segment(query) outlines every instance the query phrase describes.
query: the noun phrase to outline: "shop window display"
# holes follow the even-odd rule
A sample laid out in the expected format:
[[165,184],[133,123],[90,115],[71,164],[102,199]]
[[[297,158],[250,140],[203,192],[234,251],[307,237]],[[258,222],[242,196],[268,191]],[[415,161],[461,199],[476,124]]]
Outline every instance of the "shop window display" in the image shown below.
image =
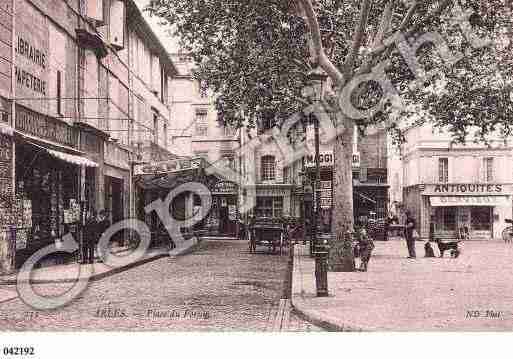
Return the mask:
[[471,207],[471,226],[472,230],[477,231],[487,231],[491,230],[491,215],[492,209],[489,207]]

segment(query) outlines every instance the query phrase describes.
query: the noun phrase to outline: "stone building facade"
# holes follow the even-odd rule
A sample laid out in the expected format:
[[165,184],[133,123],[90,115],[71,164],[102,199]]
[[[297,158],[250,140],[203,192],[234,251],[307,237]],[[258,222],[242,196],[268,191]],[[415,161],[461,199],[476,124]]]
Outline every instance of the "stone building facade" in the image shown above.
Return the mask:
[[507,225],[504,220],[512,217],[513,174],[511,170],[512,153],[509,141],[497,136],[491,140],[490,146],[471,143],[464,145],[451,144],[451,138],[447,133],[427,126],[409,128],[406,133],[406,142],[401,149],[402,193],[403,206],[412,211],[418,221],[421,237],[428,238],[431,231],[434,238],[456,238],[483,239],[500,238],[503,230]]
[[[240,131],[223,125],[219,123],[214,103],[214,95],[209,91],[202,91],[199,82],[192,78],[192,59],[183,53],[174,53],[170,55],[178,71],[177,75],[173,77],[171,89],[173,120],[173,125],[170,129],[170,147],[173,152],[181,156],[205,159],[207,166],[219,164],[227,167],[236,173],[240,173],[242,162],[237,158],[235,150],[240,146]],[[209,176],[208,182],[212,195],[212,208],[204,222],[204,226],[209,229],[209,234],[216,235],[236,236],[238,230],[237,219],[239,217],[240,191],[238,183],[229,181],[221,173]]]
[[[77,236],[77,225],[89,210],[108,209],[113,222],[128,217],[134,211],[135,201],[131,169],[133,161],[167,157],[167,130],[170,120],[169,83],[175,69],[163,46],[145,22],[140,11],[132,0],[5,0],[0,6],[0,174],[1,207],[14,209],[12,217],[0,215],[0,233],[5,233],[7,228],[16,228],[15,253],[16,261],[4,265],[4,270],[10,270],[33,252],[67,233]],[[13,240],[2,234],[0,240],[6,243]],[[1,258],[6,258],[10,255],[2,250]]]

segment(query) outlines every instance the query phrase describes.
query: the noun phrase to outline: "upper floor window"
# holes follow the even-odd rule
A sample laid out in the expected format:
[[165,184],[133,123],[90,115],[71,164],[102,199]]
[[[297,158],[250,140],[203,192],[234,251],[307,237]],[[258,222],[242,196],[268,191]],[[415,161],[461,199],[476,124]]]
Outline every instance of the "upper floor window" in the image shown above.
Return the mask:
[[224,125],[223,128],[224,136],[227,137],[233,137],[236,133],[236,128],[226,125]]
[[266,155],[268,156],[263,156],[261,159],[261,177],[263,181],[275,180],[275,158],[274,156]]
[[438,159],[439,173],[439,182],[446,183],[448,182],[448,158],[440,158]]
[[197,109],[195,115],[195,119],[196,135],[199,136],[208,136],[208,132],[207,111],[204,109]]
[[494,179],[493,162],[493,158],[489,157],[488,158],[484,158],[483,161],[484,161],[483,166],[485,173],[485,174],[484,178],[486,182],[492,182]]
[[167,123],[164,123],[163,126],[164,143],[164,147],[167,148],[168,142],[168,133],[167,128],[168,130]]
[[154,138],[154,143],[158,144],[158,114],[154,113],[153,116],[153,120]]

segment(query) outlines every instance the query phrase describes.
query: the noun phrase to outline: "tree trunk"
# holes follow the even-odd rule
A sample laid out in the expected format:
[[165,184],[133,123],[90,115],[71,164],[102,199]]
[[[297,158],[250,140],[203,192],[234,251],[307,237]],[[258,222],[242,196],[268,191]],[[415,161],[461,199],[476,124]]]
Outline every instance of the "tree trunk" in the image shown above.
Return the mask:
[[333,237],[330,244],[329,257],[329,271],[350,272],[355,270],[352,242],[352,235],[348,232],[353,230],[353,193],[352,170],[352,156],[354,128],[354,122],[347,118],[344,118],[344,124],[345,129],[337,138],[334,151],[335,159],[333,175],[334,184],[333,203],[333,212],[332,229]]

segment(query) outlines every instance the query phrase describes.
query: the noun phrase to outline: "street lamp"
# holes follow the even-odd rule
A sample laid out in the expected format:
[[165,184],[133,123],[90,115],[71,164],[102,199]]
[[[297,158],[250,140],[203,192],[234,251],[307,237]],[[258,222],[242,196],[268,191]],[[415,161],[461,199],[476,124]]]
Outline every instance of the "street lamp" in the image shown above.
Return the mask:
[[[320,205],[320,170],[319,159],[320,155],[319,146],[319,120],[313,112],[310,116],[314,123],[315,157],[315,180],[313,184],[314,188],[314,205],[313,228],[310,249],[311,253],[315,255],[315,271],[317,295],[319,297],[328,295],[327,274],[327,252],[317,247],[318,227],[318,216]],[[314,103],[318,103],[322,100],[325,82],[328,77],[322,69],[318,67],[307,74],[309,87],[308,87],[310,98]]]

